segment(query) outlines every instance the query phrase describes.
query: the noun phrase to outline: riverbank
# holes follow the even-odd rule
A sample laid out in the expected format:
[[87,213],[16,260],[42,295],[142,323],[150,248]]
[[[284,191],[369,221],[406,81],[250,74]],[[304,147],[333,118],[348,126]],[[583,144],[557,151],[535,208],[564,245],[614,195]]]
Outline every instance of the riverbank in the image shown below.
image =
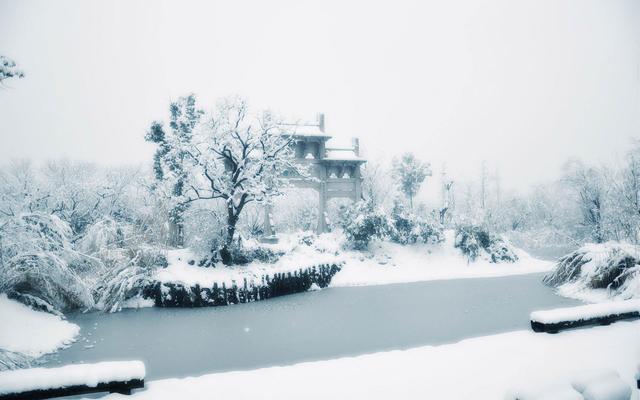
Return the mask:
[[514,248],[514,252],[518,256],[518,260],[514,262],[493,263],[485,259],[478,259],[472,262],[454,246],[454,231],[446,231],[445,236],[445,242],[437,244],[418,244],[405,246],[388,242],[382,242],[372,243],[368,251],[362,252],[347,251],[343,253],[345,262],[340,272],[332,279],[331,286],[335,287],[350,286],[381,285],[395,283],[404,283],[425,281],[476,278],[500,277],[545,272],[551,270],[554,266],[554,262],[535,258],[523,250]]
[[[182,379],[169,379],[149,382],[146,389],[135,393],[132,399],[209,399],[213,396],[220,397],[274,399],[332,399],[365,398],[371,399],[412,398],[419,394],[421,398],[458,399],[501,399],[513,388],[538,382],[557,382],[578,371],[610,369],[618,372],[625,383],[634,388],[640,343],[637,339],[640,334],[640,322],[621,322],[610,326],[570,331],[555,335],[539,334],[528,331],[518,331],[469,339],[454,344],[421,347],[402,351],[384,352],[356,357],[305,363],[290,366],[212,374]],[[633,390],[633,399],[637,399],[637,391]],[[108,399],[121,398],[112,394]]]
[[[268,285],[268,280],[276,276],[290,277],[291,286],[301,289],[284,291],[288,293],[306,290],[314,283],[321,288],[329,285],[333,287],[378,285],[452,279],[499,277],[544,272],[553,268],[554,262],[534,258],[522,250],[513,248],[518,258],[515,262],[493,263],[486,259],[469,260],[454,244],[454,231],[446,231],[444,242],[436,244],[424,244],[402,245],[384,241],[372,242],[365,251],[348,250],[340,233],[334,232],[316,236],[301,233],[281,235],[278,244],[246,243],[248,247],[259,246],[284,255],[276,262],[270,263],[255,261],[246,265],[228,266],[199,267],[195,256],[187,249],[169,251],[167,267],[158,271],[155,276],[156,281],[167,287],[167,292],[170,296],[169,304],[174,305],[175,293],[169,293],[168,288],[181,287],[181,298],[200,298],[201,289],[228,288],[236,287],[241,292],[246,285],[249,292]],[[186,301],[187,305],[200,304],[228,304],[228,301],[208,301],[212,294],[207,292],[203,302]],[[311,269],[330,265],[330,270],[315,279]],[[156,295],[156,306],[166,303]]]

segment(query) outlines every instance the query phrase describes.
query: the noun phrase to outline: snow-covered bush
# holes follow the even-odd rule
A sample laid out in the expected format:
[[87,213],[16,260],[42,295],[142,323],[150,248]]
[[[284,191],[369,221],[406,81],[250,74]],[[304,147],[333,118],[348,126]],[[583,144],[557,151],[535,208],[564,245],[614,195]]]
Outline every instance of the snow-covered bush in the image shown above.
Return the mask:
[[241,265],[245,265],[255,261],[266,263],[274,263],[285,253],[273,250],[273,249],[258,245],[254,246],[244,246],[241,240],[236,240],[230,248],[231,260],[232,258],[234,264]]
[[216,252],[224,245],[224,222],[221,216],[224,211],[219,204],[212,204],[205,208],[197,204],[185,212],[184,218],[185,246],[189,248],[198,257],[211,257],[212,252]]
[[629,244],[616,242],[608,242],[601,244],[587,244],[560,259],[555,269],[544,277],[544,283],[556,287],[571,283],[577,284],[581,290],[598,289],[607,289],[611,297],[631,298],[640,296],[640,254],[638,247]]
[[144,289],[150,286],[155,269],[167,266],[166,258],[162,249],[144,243],[143,239],[135,227],[128,223],[107,217],[100,220],[88,227],[84,236],[76,242],[76,247],[95,260],[99,267],[94,269],[93,273],[86,277],[86,281],[92,286],[97,308],[110,312],[118,311],[126,300],[143,294]]
[[123,302],[135,297],[143,295],[145,290],[150,287],[153,281],[153,275],[156,269],[167,265],[167,261],[163,252],[156,248],[145,246],[141,246],[133,248],[111,251],[112,257],[104,260],[110,264],[101,277],[101,283],[95,288],[98,308],[108,312],[115,312],[121,309]]
[[30,295],[60,310],[72,308],[92,307],[93,301],[88,285],[83,281],[80,272],[88,268],[93,262],[72,249],[71,241],[71,230],[68,224],[56,216],[42,213],[29,213],[6,219],[0,227],[0,292]]
[[460,225],[456,227],[455,242],[455,247],[460,249],[472,262],[479,257],[494,263],[503,262],[514,262],[518,260],[518,257],[510,244],[499,236],[492,234],[482,227],[475,225]]
[[369,201],[363,200],[343,209],[340,216],[340,225],[343,230],[349,245],[354,248],[359,250],[366,249],[370,241],[374,239],[382,239],[389,236],[391,229],[391,223],[388,216],[383,209],[376,207]]
[[29,356],[19,352],[14,352],[10,351],[0,348],[0,371],[26,368],[30,368],[33,358]]
[[403,245],[421,243],[435,244],[444,241],[443,229],[441,225],[436,223],[430,222],[412,213],[406,211],[400,202],[395,202],[391,217],[392,223],[392,228],[390,231],[390,239],[395,242]]
[[[272,213],[274,217],[273,222],[276,232],[292,232],[301,230],[306,231],[315,229],[318,219],[318,194],[316,190],[312,189],[300,189],[296,188],[292,190],[287,190],[285,195],[275,198]],[[259,213],[260,219],[258,220],[262,226],[264,208],[260,206]]]

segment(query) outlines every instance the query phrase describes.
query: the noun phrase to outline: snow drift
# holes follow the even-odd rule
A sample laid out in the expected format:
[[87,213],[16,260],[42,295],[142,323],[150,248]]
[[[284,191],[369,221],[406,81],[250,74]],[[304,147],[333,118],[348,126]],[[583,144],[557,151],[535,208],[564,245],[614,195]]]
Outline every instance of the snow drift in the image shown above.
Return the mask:
[[10,299],[4,294],[0,294],[0,321],[5,321],[0,331],[0,369],[10,369],[14,367],[28,365],[29,358],[41,356],[54,351],[71,343],[81,330],[78,326],[62,319],[62,317],[45,312],[36,311],[16,301]]

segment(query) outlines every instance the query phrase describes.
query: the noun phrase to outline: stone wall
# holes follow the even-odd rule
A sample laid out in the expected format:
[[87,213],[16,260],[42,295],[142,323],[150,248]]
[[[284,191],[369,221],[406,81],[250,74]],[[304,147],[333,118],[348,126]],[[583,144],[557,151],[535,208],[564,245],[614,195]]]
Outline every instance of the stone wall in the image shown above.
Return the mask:
[[234,283],[229,287],[224,283],[220,284],[214,283],[212,287],[186,286],[180,283],[166,282],[156,282],[144,290],[144,297],[153,299],[157,307],[195,307],[218,306],[233,304],[253,302],[279,296],[307,291],[314,283],[321,288],[327,287],[333,276],[341,269],[341,264],[335,263],[302,268],[296,271],[262,276],[260,282],[248,282],[246,278],[240,283]]

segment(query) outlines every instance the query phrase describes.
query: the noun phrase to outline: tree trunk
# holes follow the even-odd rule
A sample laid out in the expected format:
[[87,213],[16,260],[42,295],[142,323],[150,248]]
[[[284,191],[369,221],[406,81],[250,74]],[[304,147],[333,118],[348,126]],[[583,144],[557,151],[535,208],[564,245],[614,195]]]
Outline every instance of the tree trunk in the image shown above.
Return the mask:
[[233,263],[233,259],[231,251],[231,247],[233,243],[234,238],[239,215],[240,209],[235,209],[232,207],[227,207],[227,234],[224,246],[220,251],[220,255],[223,263],[226,265],[230,265]]
[[184,206],[177,206],[171,210],[169,214],[169,245],[175,247],[179,248],[184,246],[184,231],[183,220]]

